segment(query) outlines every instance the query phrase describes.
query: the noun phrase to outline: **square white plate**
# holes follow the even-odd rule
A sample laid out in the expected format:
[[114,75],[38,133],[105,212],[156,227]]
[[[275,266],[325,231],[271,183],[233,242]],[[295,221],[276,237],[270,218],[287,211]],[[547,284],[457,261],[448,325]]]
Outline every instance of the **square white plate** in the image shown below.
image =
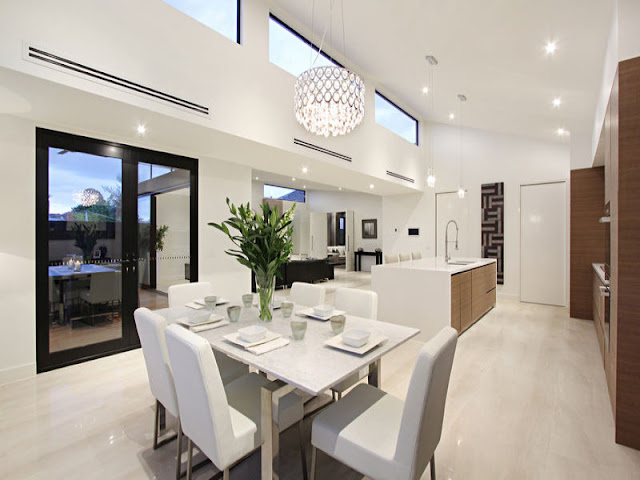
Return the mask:
[[176,321],[188,327],[217,323],[225,319],[223,316],[219,314],[213,313],[209,315],[197,313],[198,317],[184,317]]
[[258,341],[250,343],[243,341],[240,337],[240,333],[236,332],[229,334],[223,336],[226,340],[230,342],[240,346],[244,348],[249,348],[254,346],[259,345],[272,341],[281,337],[281,335],[277,333],[267,330],[265,337]]
[[300,316],[305,316],[314,319],[324,321],[328,321],[332,316],[344,314],[347,312],[339,310],[334,310],[331,314],[323,316],[318,315],[314,312],[313,308],[306,308],[300,310],[295,313]]
[[331,347],[360,355],[363,355],[367,353],[371,350],[387,341],[388,337],[376,333],[372,333],[367,343],[361,347],[356,348],[345,344],[342,339],[342,335],[337,335],[325,341],[324,344]]
[[[273,309],[276,310],[281,308],[281,305],[284,300],[280,298],[274,298],[273,301],[274,304]],[[254,302],[252,307],[259,308],[259,304],[258,302]]]
[[[216,302],[216,306],[221,305],[228,303],[229,303],[229,300],[222,297],[219,297]],[[194,303],[203,307],[207,306],[206,305],[206,303],[204,299],[198,299],[193,302]]]

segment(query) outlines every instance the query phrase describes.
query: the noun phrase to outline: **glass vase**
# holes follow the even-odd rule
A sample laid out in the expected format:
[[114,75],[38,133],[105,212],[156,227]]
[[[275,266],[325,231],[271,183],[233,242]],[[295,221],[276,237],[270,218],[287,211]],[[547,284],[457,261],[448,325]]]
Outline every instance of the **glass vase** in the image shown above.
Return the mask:
[[264,322],[271,322],[273,317],[273,296],[275,289],[275,275],[261,275],[255,274],[257,288],[259,299],[259,319]]

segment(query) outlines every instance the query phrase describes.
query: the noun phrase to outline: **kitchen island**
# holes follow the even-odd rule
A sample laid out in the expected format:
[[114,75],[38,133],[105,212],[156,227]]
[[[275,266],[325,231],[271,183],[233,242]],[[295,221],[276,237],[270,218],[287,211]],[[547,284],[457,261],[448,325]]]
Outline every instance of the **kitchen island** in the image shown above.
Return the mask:
[[449,264],[439,257],[372,266],[371,289],[378,294],[378,319],[420,329],[417,339],[426,341],[433,337],[445,326],[452,326],[461,334],[495,306],[496,302],[496,260],[481,258],[452,259]]

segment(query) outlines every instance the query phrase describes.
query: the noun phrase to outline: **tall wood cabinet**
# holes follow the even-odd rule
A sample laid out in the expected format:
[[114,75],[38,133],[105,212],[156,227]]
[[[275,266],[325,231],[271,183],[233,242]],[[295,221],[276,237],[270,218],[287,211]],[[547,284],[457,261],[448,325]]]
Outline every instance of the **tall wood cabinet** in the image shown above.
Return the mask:
[[[602,133],[605,145],[605,201],[609,201],[611,218],[610,229],[610,340],[603,345],[604,366],[614,415],[616,442],[640,450],[640,57],[620,62],[612,90]],[[597,302],[594,296],[594,312],[597,313]]]

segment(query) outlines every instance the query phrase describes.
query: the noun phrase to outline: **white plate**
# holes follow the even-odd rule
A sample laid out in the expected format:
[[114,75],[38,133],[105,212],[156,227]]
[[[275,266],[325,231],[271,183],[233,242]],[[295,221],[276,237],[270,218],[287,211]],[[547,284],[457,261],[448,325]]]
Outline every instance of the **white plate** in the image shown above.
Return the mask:
[[371,350],[387,341],[388,337],[376,333],[372,333],[367,343],[361,347],[357,348],[345,344],[342,339],[342,335],[337,335],[325,341],[324,344],[331,347],[360,355],[363,355],[367,353]]
[[[277,299],[273,299],[273,303],[274,303],[273,309],[276,310],[281,308],[281,304],[285,300],[276,298]],[[255,303],[254,302],[253,307],[259,308],[259,303]]]
[[195,317],[184,317],[177,320],[177,322],[189,327],[208,324],[216,323],[224,320],[224,317],[221,315],[213,313],[209,315],[205,314],[199,314]]
[[[229,300],[222,297],[219,297],[216,302],[216,306],[221,305],[228,303],[229,303]],[[204,299],[198,299],[193,302],[194,303],[203,307],[207,306],[206,305],[206,303]]]
[[342,315],[347,312],[339,310],[334,310],[331,314],[323,316],[318,315],[314,312],[313,308],[306,308],[296,312],[296,315],[309,317],[313,319],[324,321],[328,321],[332,316],[338,315]]
[[240,333],[236,332],[229,334],[223,336],[226,340],[230,342],[240,346],[244,348],[249,348],[258,345],[266,343],[281,337],[281,335],[275,332],[267,331],[265,337],[258,341],[250,343],[243,341],[240,337]]

